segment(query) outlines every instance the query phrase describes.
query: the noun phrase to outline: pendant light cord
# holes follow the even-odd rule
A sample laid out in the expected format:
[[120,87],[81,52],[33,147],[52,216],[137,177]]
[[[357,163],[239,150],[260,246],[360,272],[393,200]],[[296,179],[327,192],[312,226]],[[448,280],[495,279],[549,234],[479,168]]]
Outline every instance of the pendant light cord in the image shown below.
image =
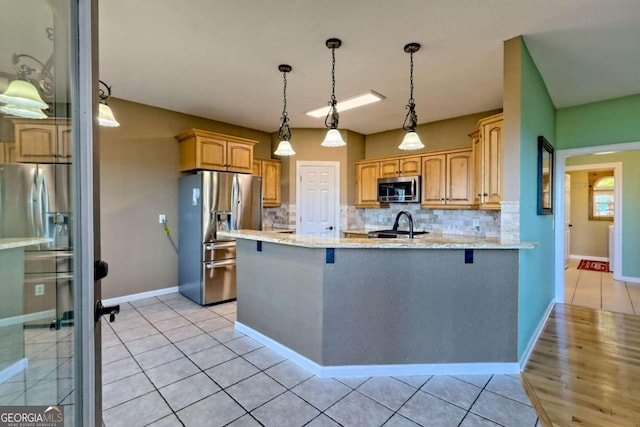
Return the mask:
[[284,98],[283,111],[282,116],[283,120],[288,117],[287,110],[287,99],[286,95],[287,87],[287,83],[286,72],[283,72],[283,79],[284,83],[283,90],[283,100]]
[[330,108],[326,117],[325,118],[325,127],[332,129],[337,129],[338,125],[339,117],[336,106],[337,102],[335,95],[335,47],[331,47],[332,55],[332,91],[331,98],[328,104]]
[[406,107],[408,111],[403,124],[403,129],[410,132],[415,132],[417,125],[417,115],[415,112],[415,101],[413,97],[414,88],[413,75],[414,62],[413,59],[414,51],[410,51],[410,96]]
[[[283,74],[283,110],[281,120],[281,125],[278,134],[280,141],[289,141],[291,136],[291,132],[288,124],[287,101],[286,90],[287,92],[287,80],[286,76],[287,72],[291,70],[290,66],[287,71],[286,68],[282,70]],[[281,69],[286,66],[282,65]]]
[[413,95],[414,90],[413,73],[414,64],[413,59],[413,52],[411,52],[410,55],[410,93],[409,104],[411,105],[415,105]]

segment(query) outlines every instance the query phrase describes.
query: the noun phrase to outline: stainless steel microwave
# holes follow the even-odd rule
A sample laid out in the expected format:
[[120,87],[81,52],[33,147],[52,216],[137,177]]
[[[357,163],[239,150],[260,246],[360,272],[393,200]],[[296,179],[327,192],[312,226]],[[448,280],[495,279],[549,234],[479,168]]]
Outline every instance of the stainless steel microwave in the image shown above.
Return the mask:
[[384,203],[395,202],[420,202],[420,188],[421,176],[405,176],[407,177],[379,178],[377,181],[377,200]]

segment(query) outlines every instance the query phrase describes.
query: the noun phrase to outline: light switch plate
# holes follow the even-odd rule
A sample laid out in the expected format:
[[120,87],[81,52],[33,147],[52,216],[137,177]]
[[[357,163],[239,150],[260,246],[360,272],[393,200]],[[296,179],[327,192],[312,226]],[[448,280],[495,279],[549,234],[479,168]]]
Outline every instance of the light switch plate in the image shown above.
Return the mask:
[[43,296],[45,293],[45,285],[43,284],[36,284],[35,287],[35,296]]

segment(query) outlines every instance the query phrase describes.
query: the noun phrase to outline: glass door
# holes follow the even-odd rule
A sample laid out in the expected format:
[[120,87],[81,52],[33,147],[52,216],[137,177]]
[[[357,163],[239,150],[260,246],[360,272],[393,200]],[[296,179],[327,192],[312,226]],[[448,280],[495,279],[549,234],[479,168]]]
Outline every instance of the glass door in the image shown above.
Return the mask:
[[93,179],[95,171],[93,124],[96,110],[97,77],[95,68],[96,1],[39,0],[29,1],[0,0],[0,159],[0,421],[16,420],[16,414],[37,414],[51,426],[101,425],[100,370],[95,368],[100,359],[99,322],[95,322],[94,305],[100,294],[99,285],[94,285],[94,260],[99,253],[99,232],[93,218],[98,206],[97,180]]

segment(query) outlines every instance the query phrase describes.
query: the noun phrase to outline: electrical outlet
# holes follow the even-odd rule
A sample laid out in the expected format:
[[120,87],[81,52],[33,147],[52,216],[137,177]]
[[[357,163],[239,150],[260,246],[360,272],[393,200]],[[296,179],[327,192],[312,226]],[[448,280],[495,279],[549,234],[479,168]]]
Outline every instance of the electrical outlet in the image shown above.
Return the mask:
[[473,220],[473,227],[477,227],[475,228],[479,227],[479,219],[475,218]]
[[35,287],[35,296],[43,296],[45,293],[45,285],[43,284],[36,284]]
[[166,215],[164,214],[159,214],[159,224],[165,224],[166,222]]

